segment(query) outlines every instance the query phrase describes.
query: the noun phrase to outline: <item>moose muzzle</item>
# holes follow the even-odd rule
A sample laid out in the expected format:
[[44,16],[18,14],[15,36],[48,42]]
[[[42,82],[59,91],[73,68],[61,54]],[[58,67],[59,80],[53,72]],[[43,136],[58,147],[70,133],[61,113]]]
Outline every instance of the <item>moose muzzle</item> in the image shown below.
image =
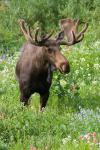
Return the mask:
[[59,68],[60,72],[64,74],[71,72],[70,71],[70,67],[68,62],[65,62],[61,63],[61,64]]

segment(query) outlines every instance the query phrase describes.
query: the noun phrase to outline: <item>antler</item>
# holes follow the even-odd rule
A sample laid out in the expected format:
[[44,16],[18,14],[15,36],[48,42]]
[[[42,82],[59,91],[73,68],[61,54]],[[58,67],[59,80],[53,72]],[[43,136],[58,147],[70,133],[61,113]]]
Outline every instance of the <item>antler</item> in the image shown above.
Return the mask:
[[43,36],[40,41],[38,38],[39,30],[39,28],[36,29],[35,34],[35,40],[33,40],[33,38],[31,34],[30,27],[29,25],[28,29],[26,29],[25,24],[26,23],[24,19],[19,19],[18,22],[23,33],[27,41],[29,41],[37,45],[40,45],[46,41],[52,36],[53,32],[53,31],[48,35],[47,36]]
[[86,22],[85,25],[81,32],[77,34],[78,26],[80,22],[79,18],[78,20],[65,19],[61,19],[63,20],[60,20],[60,25],[63,31],[65,36],[66,36],[68,41],[61,41],[60,44],[63,45],[69,45],[67,46],[73,45],[77,43],[78,43],[83,40],[85,31],[87,30],[88,26],[88,25]]
[[41,44],[48,40],[53,34],[54,32],[53,30],[49,35],[41,36],[41,40],[37,40],[39,39],[37,38],[39,33],[39,28],[36,30],[35,39],[36,42]]
[[25,20],[23,19],[19,19],[18,22],[23,33],[27,41],[31,41],[32,43],[33,39],[30,31],[30,25],[26,31],[25,22]]

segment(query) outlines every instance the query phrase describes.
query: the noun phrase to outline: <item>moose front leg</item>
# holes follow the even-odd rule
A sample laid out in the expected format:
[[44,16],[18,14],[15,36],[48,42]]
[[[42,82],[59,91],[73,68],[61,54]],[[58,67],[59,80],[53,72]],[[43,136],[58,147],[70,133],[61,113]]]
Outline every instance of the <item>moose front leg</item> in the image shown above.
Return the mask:
[[25,86],[20,85],[20,94],[21,92],[20,96],[20,100],[24,105],[25,106],[29,105],[28,104],[29,99],[31,95],[31,92],[29,88],[24,85]]
[[29,99],[31,95],[30,93],[29,95],[27,94],[21,93],[20,97],[20,101],[25,105],[23,106],[27,106],[28,104]]
[[44,107],[45,108],[47,101],[49,97],[49,91],[44,94],[40,94],[40,111],[43,111]]

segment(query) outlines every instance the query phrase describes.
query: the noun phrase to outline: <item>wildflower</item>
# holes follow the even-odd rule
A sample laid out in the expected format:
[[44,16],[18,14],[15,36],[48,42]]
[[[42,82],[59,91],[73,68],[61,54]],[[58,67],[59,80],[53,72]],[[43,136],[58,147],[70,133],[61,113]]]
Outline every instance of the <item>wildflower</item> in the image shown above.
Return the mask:
[[89,78],[91,75],[92,74],[88,74]]
[[85,138],[82,136],[79,137],[81,141],[82,140]]
[[96,144],[98,145],[98,148],[100,148],[100,142]]
[[100,43],[100,41],[97,41],[94,43],[94,47],[99,47]]
[[70,141],[71,141],[71,136],[69,134],[66,138],[62,139],[62,143],[65,144]]
[[67,138],[70,140],[71,140],[71,136],[69,134]]
[[93,143],[97,143],[97,139],[95,138],[93,138]]
[[62,139],[62,143],[65,145],[67,142],[67,138],[63,138],[65,139]]
[[30,148],[30,150],[38,150],[36,148],[31,145]]
[[79,74],[79,70],[76,70],[75,73],[77,76]]
[[100,65],[98,64],[94,64],[94,68],[97,69],[99,69],[100,67]]
[[74,83],[71,87],[71,91],[74,93],[78,93],[77,92],[79,89],[79,87],[75,84]]
[[63,88],[66,84],[66,81],[62,79],[60,80],[60,84]]
[[91,84],[96,85],[97,83],[97,81],[95,80],[91,82],[93,83]]
[[93,132],[93,137],[96,137],[96,132]]
[[81,58],[81,62],[84,62],[85,60],[85,58]]

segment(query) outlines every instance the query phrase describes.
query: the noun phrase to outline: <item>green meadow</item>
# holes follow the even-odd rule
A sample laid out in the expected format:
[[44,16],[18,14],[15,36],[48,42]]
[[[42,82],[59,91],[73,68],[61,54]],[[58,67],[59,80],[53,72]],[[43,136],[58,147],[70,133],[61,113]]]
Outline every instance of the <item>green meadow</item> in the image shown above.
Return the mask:
[[[100,19],[99,21],[100,4],[99,0],[87,0],[83,1],[73,0],[69,1],[61,0],[63,1],[57,0],[53,1],[45,0],[39,0],[35,1],[29,0],[28,1],[22,0],[5,0],[0,2],[0,150],[69,150],[100,150]],[[38,25],[45,32],[55,29],[55,35],[60,30],[58,25],[59,19],[68,17],[78,18],[89,23],[89,26],[83,41],[75,45],[70,47],[62,46],[62,52],[70,63],[71,70],[69,74],[65,75],[60,74],[59,71],[55,71],[54,73],[52,85],[50,91],[50,96],[46,107],[44,112],[39,112],[39,96],[36,92],[30,99],[30,104],[28,107],[24,107],[20,102],[19,97],[19,89],[15,74],[15,69],[16,63],[20,54],[20,48],[25,41],[25,40],[20,31],[17,22],[18,18],[23,18],[35,29]],[[4,60],[3,56],[7,56]]]

